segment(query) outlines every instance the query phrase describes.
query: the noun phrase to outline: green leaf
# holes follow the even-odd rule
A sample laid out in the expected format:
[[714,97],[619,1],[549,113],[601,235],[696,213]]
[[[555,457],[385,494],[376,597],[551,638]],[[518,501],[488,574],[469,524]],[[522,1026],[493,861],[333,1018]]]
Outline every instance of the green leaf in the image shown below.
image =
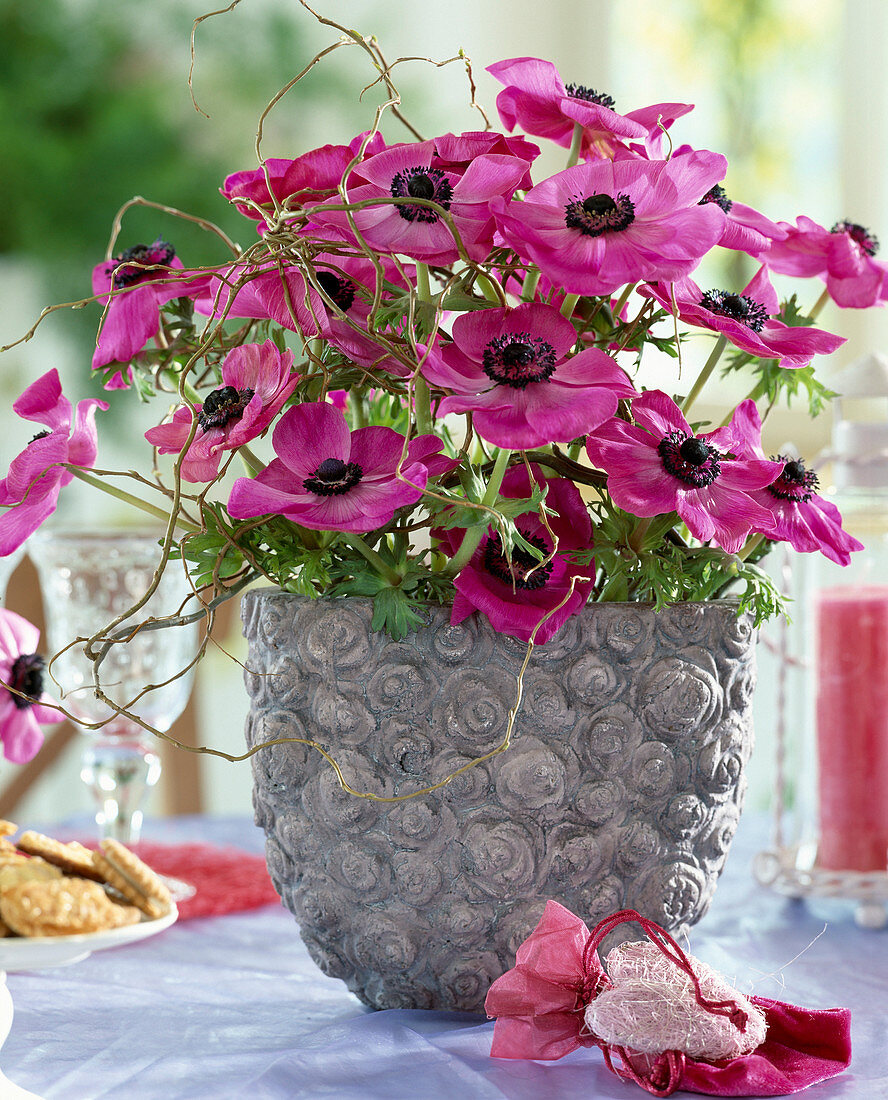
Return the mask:
[[441,296],[440,307],[444,310],[466,312],[497,308],[497,303],[484,299],[468,295],[456,288]]
[[792,294],[789,298],[781,304],[781,309],[777,317],[778,320],[790,327],[809,327],[815,324],[815,320],[800,310],[796,293]]
[[410,632],[425,624],[426,620],[420,613],[408,594],[401,588],[384,587],[373,598],[374,609],[370,629],[384,631],[396,641],[400,641]]
[[[452,498],[454,503],[444,508],[436,517],[436,525],[446,529],[496,526],[500,529],[503,539],[511,544],[517,535],[513,521],[522,515],[532,512],[539,514],[546,497],[546,488],[534,483],[530,498],[515,498],[498,496],[491,506],[496,515],[485,509],[468,507],[453,493]],[[466,491],[466,499],[479,504],[486,488],[484,481],[476,472],[461,467],[460,478]],[[558,515],[552,509],[546,508],[546,515]],[[444,490],[438,490],[444,496]]]

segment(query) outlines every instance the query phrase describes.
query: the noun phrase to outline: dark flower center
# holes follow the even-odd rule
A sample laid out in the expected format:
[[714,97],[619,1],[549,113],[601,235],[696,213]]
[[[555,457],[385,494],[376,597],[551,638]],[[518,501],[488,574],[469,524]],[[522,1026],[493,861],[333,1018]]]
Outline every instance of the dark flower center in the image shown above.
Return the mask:
[[113,276],[113,287],[119,289],[157,276],[161,273],[151,270],[144,270],[155,265],[169,265],[176,255],[174,248],[168,243],[158,239],[149,245],[141,244],[135,245],[112,259],[111,263],[106,269],[106,275]]
[[771,460],[785,462],[781,475],[767,488],[771,494],[779,499],[803,502],[808,501],[819,485],[818,477],[814,471],[808,470],[801,459],[788,460],[785,456],[779,455]]
[[[518,590],[538,590],[545,586],[552,572],[553,562],[543,563],[529,552],[520,547],[513,548],[510,561],[504,554],[500,535],[496,533],[487,539],[484,550],[483,561],[485,570],[493,576]],[[521,534],[527,542],[539,549],[544,555],[548,556],[549,551],[543,539],[539,536],[529,534],[519,528]]]
[[609,109],[614,109],[615,103],[614,99],[609,95],[604,93],[600,93],[593,89],[583,85],[569,82],[566,86],[567,95],[571,98],[587,102],[591,102]]
[[687,435],[681,431],[672,431],[656,446],[664,467],[668,473],[695,488],[703,488],[713,483],[720,474],[720,456],[716,448],[699,438]]
[[578,196],[565,206],[565,223],[567,227],[576,229],[585,235],[594,237],[610,232],[619,232],[628,228],[635,219],[633,201],[625,194],[619,194],[615,199],[609,195],[596,193],[581,200]]
[[[449,210],[453,195],[453,188],[441,169],[415,166],[397,173],[392,179],[390,191],[393,197],[410,197],[433,201],[446,210]],[[399,204],[396,208],[400,216],[406,220],[433,223],[439,220],[438,212],[428,207],[408,204]]]
[[342,495],[350,490],[359,483],[363,475],[362,467],[358,464],[353,462],[347,463],[338,458],[331,458],[323,460],[312,475],[303,481],[303,487],[308,491],[324,496]]
[[13,663],[10,676],[10,687],[16,690],[9,692],[15,706],[19,709],[27,709],[40,699],[43,688],[42,675],[45,663],[43,656],[36,654],[21,654]]
[[225,427],[231,420],[240,419],[246,407],[254,395],[254,390],[249,388],[238,390],[229,384],[211,392],[207,397],[197,417],[199,426],[205,431],[215,428]]
[[484,349],[482,361],[483,370],[494,382],[523,390],[529,383],[547,381],[556,368],[556,352],[549,343],[526,332],[505,334],[490,341]]
[[317,280],[323,291],[334,303],[339,309],[346,312],[354,302],[356,287],[351,281],[330,271],[322,271],[317,273]]
[[699,305],[711,312],[738,321],[756,333],[760,332],[769,316],[765,306],[745,295],[740,295],[721,290],[708,290],[704,293]]
[[863,252],[870,256],[874,256],[879,248],[879,241],[875,234],[870,233],[864,226],[848,221],[842,221],[835,224],[831,229],[830,233],[847,233],[860,247]]
[[730,212],[733,202],[728,198],[724,189],[721,185],[716,184],[705,194],[698,204],[701,205],[712,203],[716,204],[726,213]]

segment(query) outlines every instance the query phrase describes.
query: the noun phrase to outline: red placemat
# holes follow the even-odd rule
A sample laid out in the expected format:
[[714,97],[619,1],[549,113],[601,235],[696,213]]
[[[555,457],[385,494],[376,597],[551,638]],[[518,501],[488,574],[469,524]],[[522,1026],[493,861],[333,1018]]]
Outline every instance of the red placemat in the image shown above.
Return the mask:
[[143,861],[158,873],[180,879],[196,888],[195,896],[178,902],[179,919],[184,920],[248,910],[271,904],[280,904],[280,899],[271,882],[264,857],[245,852],[233,846],[218,846],[204,843],[170,844],[140,842],[132,847]]

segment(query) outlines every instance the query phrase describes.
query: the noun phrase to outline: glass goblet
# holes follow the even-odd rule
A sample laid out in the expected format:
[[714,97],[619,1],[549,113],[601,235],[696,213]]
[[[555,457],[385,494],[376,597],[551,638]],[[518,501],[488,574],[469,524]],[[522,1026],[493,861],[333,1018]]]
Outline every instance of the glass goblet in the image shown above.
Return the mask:
[[[85,654],[85,642],[70,644],[75,638],[88,639],[138,603],[150,587],[160,558],[159,533],[133,532],[106,534],[41,531],[33,536],[28,546],[42,585],[49,650],[55,654],[47,667],[46,690],[61,692],[61,702],[80,722],[101,723],[100,728],[83,730],[89,739],[82,755],[81,777],[95,796],[100,834],[129,844],[139,840],[145,797],[161,776],[161,764],[153,734],[97,697],[95,684],[118,707],[125,707],[158,731],[167,733],[186,705],[193,682],[193,669],[179,675],[197,653],[197,624],[140,630],[124,641],[112,643],[98,666]],[[146,604],[109,633],[117,636],[147,619],[176,614],[192,590],[179,561],[169,561],[158,586]]]

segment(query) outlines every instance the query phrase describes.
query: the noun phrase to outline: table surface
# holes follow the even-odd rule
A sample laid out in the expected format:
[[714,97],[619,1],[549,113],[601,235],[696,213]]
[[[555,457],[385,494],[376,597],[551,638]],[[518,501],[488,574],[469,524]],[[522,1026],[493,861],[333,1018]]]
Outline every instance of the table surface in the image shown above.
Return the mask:
[[[367,1100],[488,1100],[628,1100],[649,1095],[611,1076],[597,1050],[583,1050],[552,1063],[492,1060],[489,1053],[493,1025],[482,1016],[460,1013],[367,1010],[338,981],[322,975],[309,958],[290,913],[274,905],[253,912],[182,922],[142,944],[103,951],[67,968],[8,975],[16,1012],[11,1033],[0,1054],[0,1064],[9,1079],[49,1100],[162,1100],[316,1098]],[[839,902],[789,902],[756,885],[749,864],[767,838],[767,820],[749,816],[743,818],[710,912],[692,932],[690,951],[731,978],[740,990],[812,1007],[848,1006],[852,1011],[853,1062],[849,1071],[804,1093],[811,1100],[888,1098],[888,933],[857,929],[849,906]],[[262,851],[262,833],[246,818],[181,818],[149,822],[144,837],[159,841],[207,840]]]

